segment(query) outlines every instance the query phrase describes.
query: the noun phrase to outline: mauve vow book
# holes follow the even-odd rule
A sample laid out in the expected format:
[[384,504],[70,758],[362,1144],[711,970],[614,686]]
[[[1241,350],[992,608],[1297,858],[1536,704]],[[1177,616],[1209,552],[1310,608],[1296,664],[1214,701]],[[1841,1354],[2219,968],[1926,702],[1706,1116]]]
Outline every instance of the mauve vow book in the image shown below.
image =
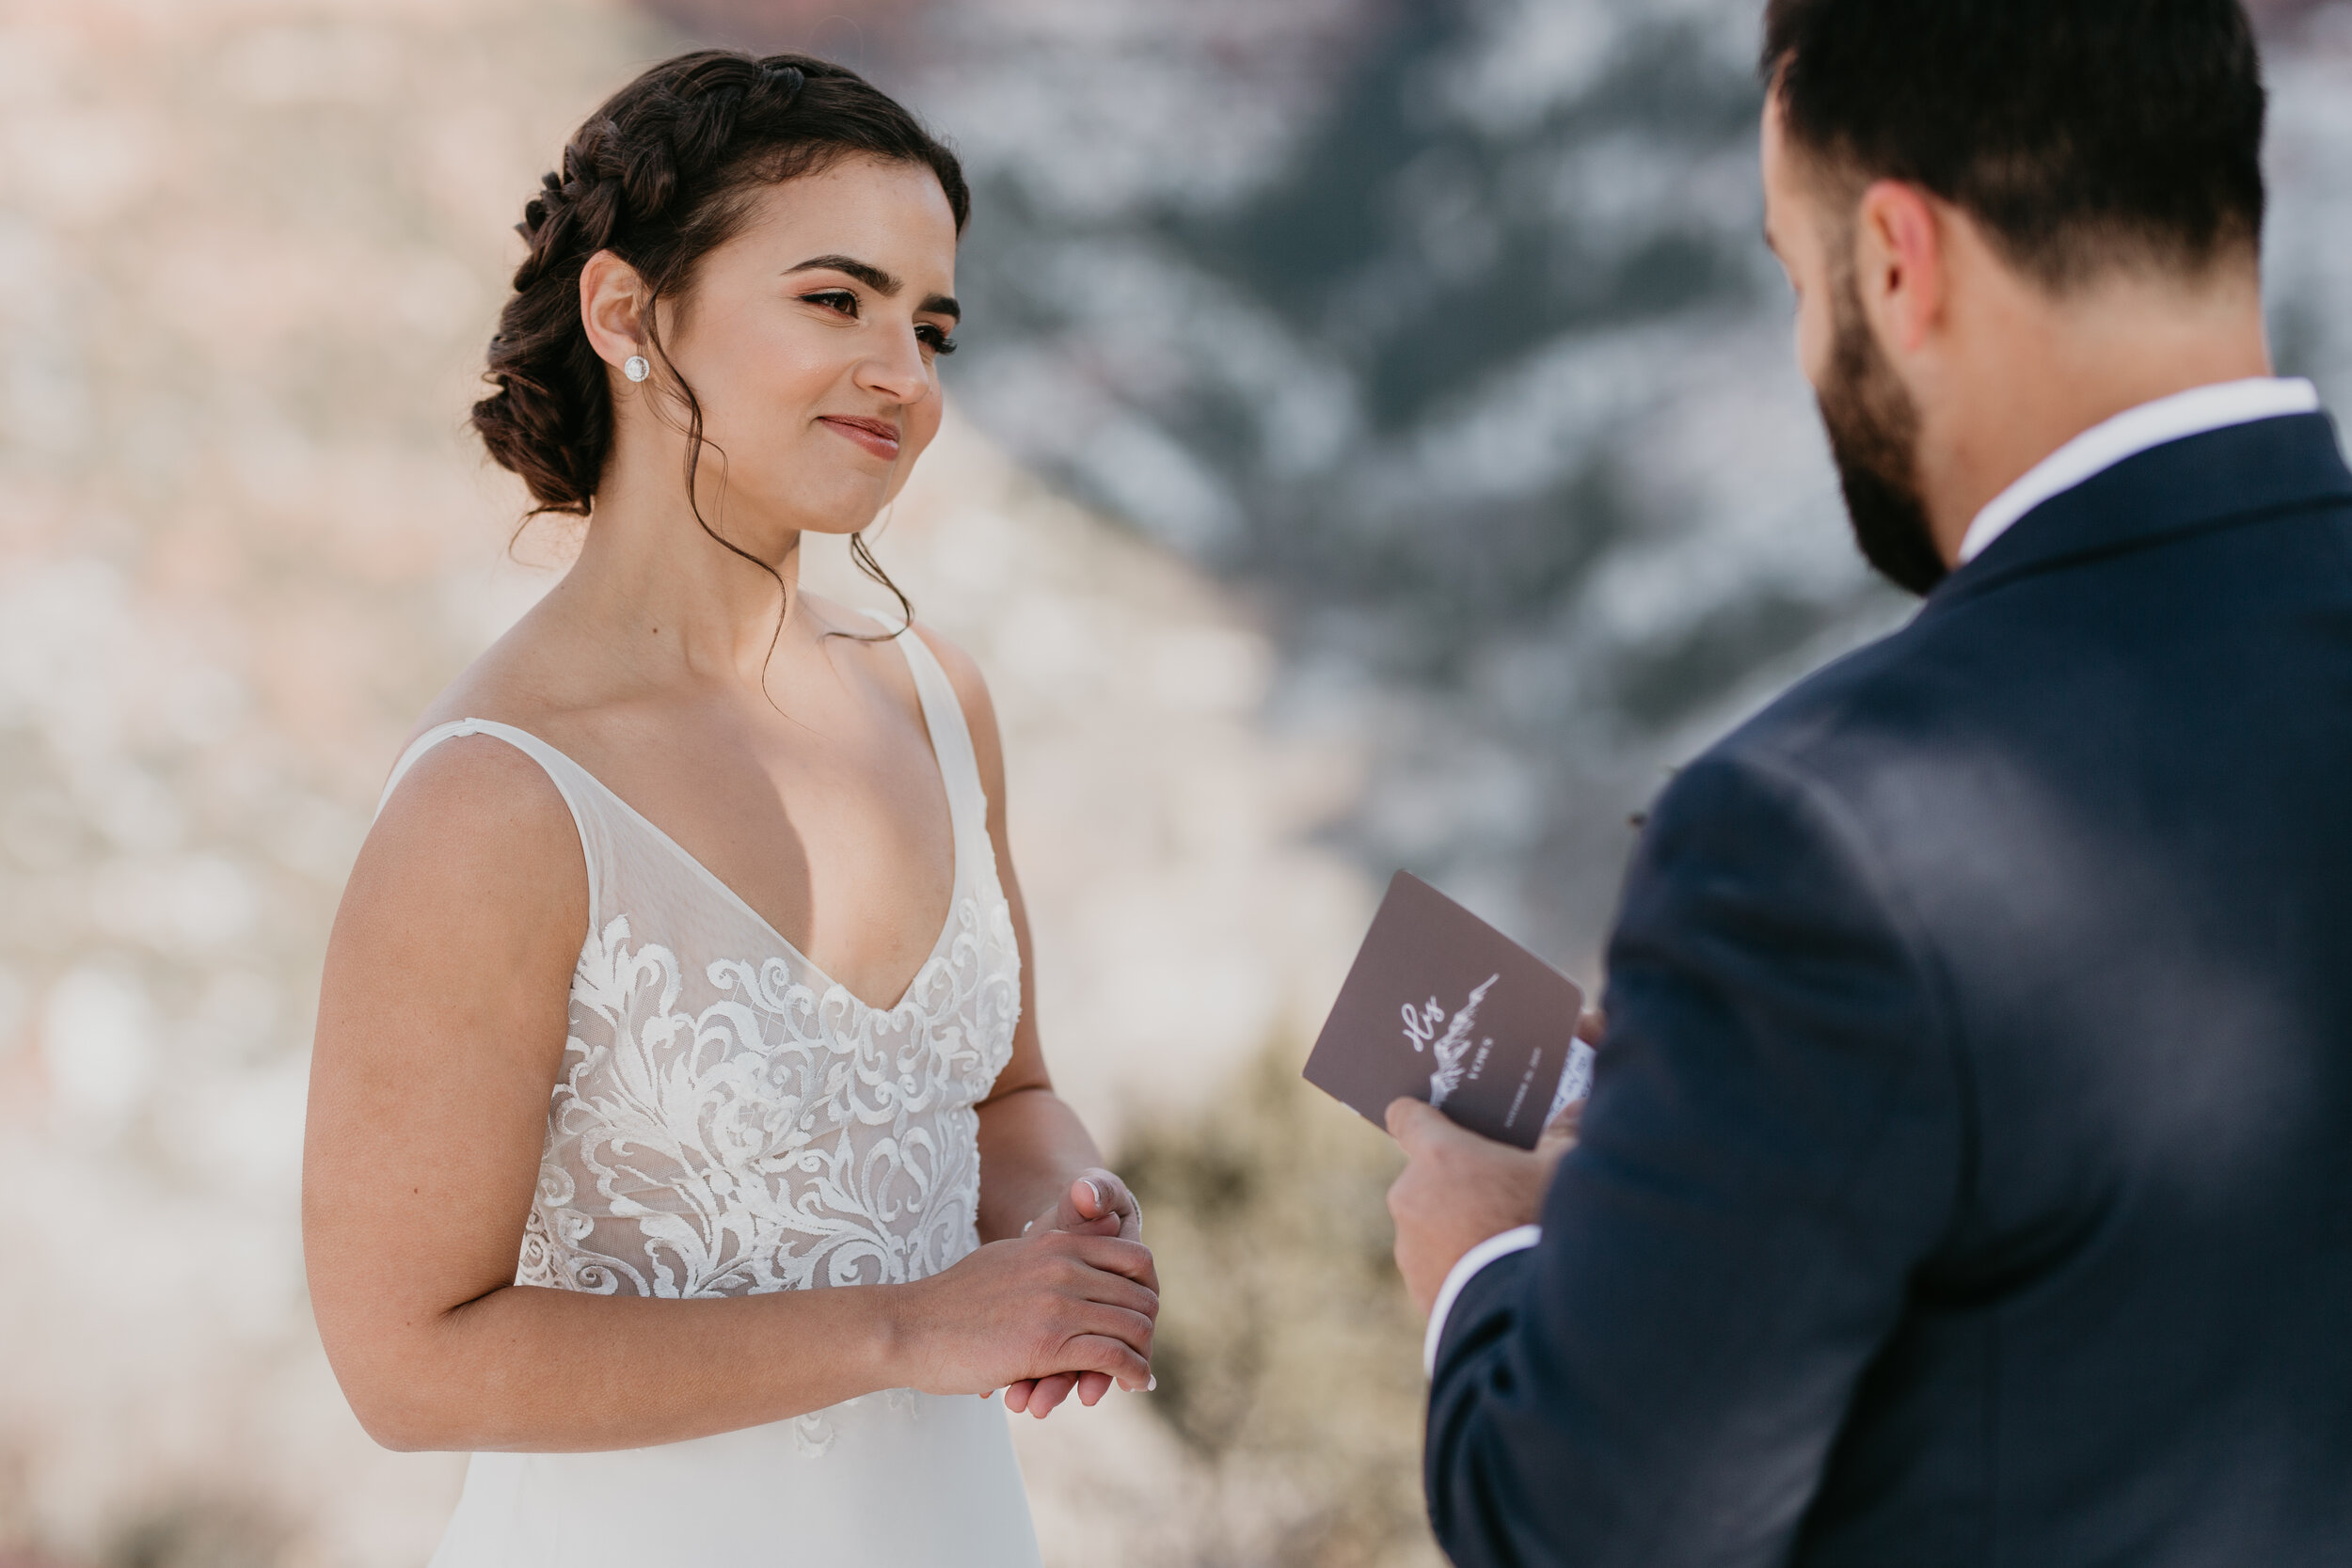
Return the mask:
[[1575,1037],[1583,996],[1575,983],[1422,880],[1402,871],[1393,879],[1305,1068],[1305,1078],[1379,1125],[1391,1101],[1404,1096],[1428,1101],[1469,1129],[1501,1141],[1532,1148],[1548,1119],[1583,1094],[1589,1085],[1592,1053]]

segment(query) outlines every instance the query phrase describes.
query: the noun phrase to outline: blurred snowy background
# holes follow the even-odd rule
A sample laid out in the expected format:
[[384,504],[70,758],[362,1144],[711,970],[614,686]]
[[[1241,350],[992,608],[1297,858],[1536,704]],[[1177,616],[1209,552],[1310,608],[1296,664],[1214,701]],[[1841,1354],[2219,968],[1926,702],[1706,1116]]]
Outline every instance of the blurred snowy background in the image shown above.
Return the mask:
[[[383,772],[418,708],[561,569],[561,529],[512,533],[520,490],[480,461],[461,423],[516,245],[508,226],[573,123],[639,67],[691,40],[805,48],[859,65],[952,135],[977,175],[952,428],[878,542],[921,610],[979,655],[1006,715],[1016,851],[1037,911],[1043,1022],[1057,1074],[1147,1191],[1169,1283],[1162,1393],[1022,1427],[1023,1452],[1053,1564],[1404,1564],[1433,1560],[1417,1521],[1414,1326],[1387,1269],[1383,1141],[1291,1076],[1383,879],[1405,863],[1592,980],[1635,813],[1669,767],[1791,676],[1903,615],[1855,562],[1788,338],[1785,293],[1756,235],[1752,0],[0,0],[0,1564],[166,1568],[421,1563],[455,1490],[456,1461],[375,1451],[345,1413],[311,1336],[301,1281],[295,1183],[309,1025],[325,928]],[[2271,5],[2274,329],[2282,360],[2346,406],[2352,379],[2352,5]]]

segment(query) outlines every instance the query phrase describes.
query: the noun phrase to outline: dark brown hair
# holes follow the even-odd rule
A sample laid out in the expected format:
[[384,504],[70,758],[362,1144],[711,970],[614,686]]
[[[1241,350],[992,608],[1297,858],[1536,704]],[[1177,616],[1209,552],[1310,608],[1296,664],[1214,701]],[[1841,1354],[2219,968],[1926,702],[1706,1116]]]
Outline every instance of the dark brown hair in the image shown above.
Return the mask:
[[[516,228],[529,245],[489,347],[486,378],[498,388],[472,408],[471,422],[494,460],[524,480],[540,513],[589,515],[610,451],[613,420],[607,367],[592,347],[581,322],[579,283],[586,261],[608,249],[636,269],[649,292],[644,325],[653,353],[689,413],[686,483],[691,506],[705,436],[702,406],[663,353],[652,308],[660,299],[685,296],[702,259],[739,231],[759,189],[861,156],[929,167],[938,176],[960,234],[969,216],[970,196],[957,157],[901,105],[846,68],[806,56],[702,49],[656,64],[612,96],[576,131]],[[906,602],[867,550],[861,532],[850,541],[859,566]],[[695,504],[696,518],[716,542],[773,574],[774,570],[711,530]]]
[[2198,273],[2218,261],[2258,250],[2265,199],[2260,158],[2266,104],[2253,33],[2240,0],[1768,0],[1762,69],[1776,89],[1789,139],[1854,182],[1889,177],[1915,182],[1968,212],[2029,276],[2059,290],[2120,263]]

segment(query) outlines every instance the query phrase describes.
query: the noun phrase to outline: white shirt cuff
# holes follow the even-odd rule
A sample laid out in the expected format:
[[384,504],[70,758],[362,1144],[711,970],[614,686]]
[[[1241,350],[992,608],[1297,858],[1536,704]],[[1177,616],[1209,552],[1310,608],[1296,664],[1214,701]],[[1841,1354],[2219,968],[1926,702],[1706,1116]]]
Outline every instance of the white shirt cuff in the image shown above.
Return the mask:
[[1485,1267],[1502,1257],[1534,1246],[1541,1238],[1541,1227],[1528,1224],[1488,1238],[1466,1252],[1449,1273],[1435,1302],[1424,1337],[1424,1374],[1434,1376],[1435,1360],[1449,1314],[1464,1287]]

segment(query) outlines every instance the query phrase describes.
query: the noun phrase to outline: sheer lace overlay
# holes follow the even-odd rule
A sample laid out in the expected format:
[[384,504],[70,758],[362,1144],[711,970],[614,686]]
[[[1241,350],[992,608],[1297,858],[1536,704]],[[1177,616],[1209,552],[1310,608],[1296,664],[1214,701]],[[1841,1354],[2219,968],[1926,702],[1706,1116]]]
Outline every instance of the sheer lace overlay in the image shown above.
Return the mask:
[[587,1291],[689,1298],[839,1284],[908,1282],[944,1270],[974,1248],[978,1178],[975,1107],[1007,1060],[1018,1007],[1018,973],[1008,911],[991,876],[984,890],[957,893],[946,932],[903,1002],[887,1012],[869,1007],[790,953],[759,953],[754,931],[741,956],[694,961],[628,913],[613,914],[589,935],[574,979],[564,1074],[554,1089],[545,1159],[516,1280]]
[[592,917],[571,985],[567,1048],[550,1105],[543,1161],[516,1282],[594,1292],[689,1299],[853,1283],[903,1283],[943,1271],[975,1248],[978,1174],[976,1109],[1009,1059],[1019,1009],[1019,956],[985,825],[986,804],[959,704],[930,650],[912,632],[903,638],[947,793],[957,864],[949,915],[931,953],[896,1006],[872,1007],[826,975],[696,861],[564,753],[515,727],[469,719],[421,736],[400,768],[449,736],[489,734],[523,749],[546,768],[571,807],[588,865]]
[[[523,730],[471,718],[421,736],[396,768],[386,798],[419,755],[453,736],[492,735],[534,757],[563,794],[578,830],[588,877],[591,919],[570,986],[566,1049],[550,1100],[540,1171],[515,1281],[585,1292],[687,1299],[919,1279],[946,1269],[977,1246],[977,1107],[1010,1057],[1020,1002],[1020,958],[986,826],[987,804],[960,704],[930,649],[911,632],[898,639],[913,671],[948,800],[956,870],[945,926],[903,998],[873,1007],[829,977],[704,866],[571,759]],[[878,1564],[961,1561],[1035,1568],[1036,1547],[1000,1409],[894,1388],[771,1426],[622,1453],[477,1454],[435,1568],[560,1563],[575,1568],[678,1560],[677,1520],[694,1518],[695,1560],[850,1560]],[[937,1504],[877,1506],[912,1464],[931,1479]]]

